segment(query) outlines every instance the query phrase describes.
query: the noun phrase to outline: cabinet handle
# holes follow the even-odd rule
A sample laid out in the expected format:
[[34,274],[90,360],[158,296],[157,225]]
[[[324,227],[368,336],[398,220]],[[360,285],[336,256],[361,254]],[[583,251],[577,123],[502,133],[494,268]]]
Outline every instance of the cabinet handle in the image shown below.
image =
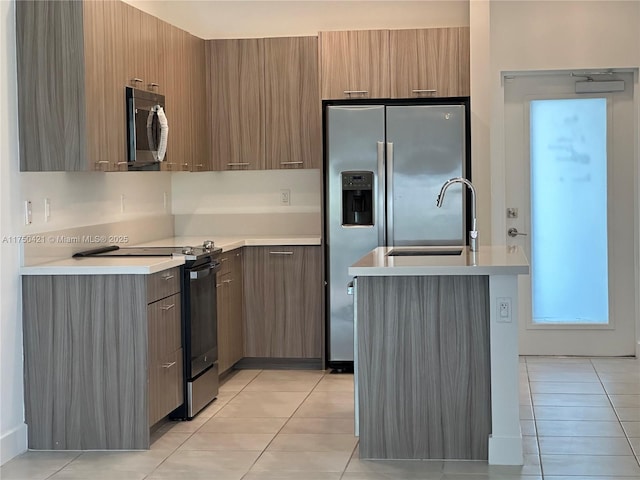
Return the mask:
[[219,288],[223,286],[221,282],[220,284],[216,284],[216,287]]
[[281,165],[294,165],[303,164],[303,161],[291,161],[287,162],[280,162]]
[[197,164],[195,165],[194,166],[194,167],[198,168],[202,168],[205,166],[202,164]]
[[148,86],[150,88],[155,88],[159,87],[159,84],[152,82],[153,83],[149,83]]
[[232,282],[234,280],[224,280],[223,283],[227,283],[228,284]]
[[271,251],[268,253],[275,255],[293,255],[293,252],[291,251]]
[[437,90],[433,89],[415,89],[411,91],[415,94],[428,93],[437,93]]
[[164,311],[167,311],[175,307],[175,304],[170,304],[172,305],[164,305],[160,308]]
[[141,83],[143,82],[143,80],[139,78],[132,78],[131,81],[132,84]]
[[95,162],[97,164],[107,164],[110,162],[106,160],[104,160]]
[[222,259],[221,257],[221,262],[225,262],[228,261],[228,257],[223,257]]
[[117,162],[116,165],[125,165],[129,163],[126,161],[119,161],[121,162]]
[[248,162],[233,162],[231,163],[227,163],[228,166],[247,166],[251,164]]
[[162,277],[163,280],[167,281],[174,278],[174,275],[167,275]]
[[166,369],[170,368],[176,364],[175,360],[174,362],[166,363],[161,366],[164,368],[168,368]]
[[354,95],[368,95],[369,92],[366,90],[347,90],[343,91],[344,94],[349,96]]

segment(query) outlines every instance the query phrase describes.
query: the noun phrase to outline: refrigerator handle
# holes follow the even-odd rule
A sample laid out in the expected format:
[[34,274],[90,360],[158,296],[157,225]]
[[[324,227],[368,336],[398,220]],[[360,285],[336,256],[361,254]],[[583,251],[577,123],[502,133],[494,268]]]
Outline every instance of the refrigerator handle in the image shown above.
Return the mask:
[[394,163],[393,142],[387,142],[386,147],[386,223],[386,245],[394,245],[394,241],[393,230],[394,226],[393,221],[394,214],[393,205],[394,194],[393,187],[394,189],[393,177]]
[[378,141],[377,144],[377,185],[375,191],[376,199],[377,203],[376,208],[376,220],[378,231],[378,245],[382,246],[386,245],[385,234],[385,200],[384,196],[385,186],[384,151],[384,142]]

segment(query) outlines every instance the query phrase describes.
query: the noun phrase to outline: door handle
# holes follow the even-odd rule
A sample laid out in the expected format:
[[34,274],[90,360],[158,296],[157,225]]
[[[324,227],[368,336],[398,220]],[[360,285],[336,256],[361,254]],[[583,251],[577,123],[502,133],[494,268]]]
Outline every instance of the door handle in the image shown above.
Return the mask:
[[518,232],[517,228],[512,228],[514,227],[510,228],[509,228],[507,232],[510,237],[525,236],[527,236],[527,233],[524,233]]

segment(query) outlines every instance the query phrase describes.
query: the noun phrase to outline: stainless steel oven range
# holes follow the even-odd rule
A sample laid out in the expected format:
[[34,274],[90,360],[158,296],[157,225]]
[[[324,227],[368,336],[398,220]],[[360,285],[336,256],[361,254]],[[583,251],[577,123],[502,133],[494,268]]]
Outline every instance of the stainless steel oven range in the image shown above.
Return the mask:
[[123,247],[111,246],[79,253],[73,256],[167,256],[180,255],[185,257],[185,263],[181,270],[182,274],[181,287],[182,311],[182,336],[184,356],[184,404],[177,408],[170,416],[176,419],[191,419],[208,404],[215,399],[218,393],[217,299],[216,290],[216,274],[221,268],[221,249],[214,247],[213,242],[207,241],[200,247]]

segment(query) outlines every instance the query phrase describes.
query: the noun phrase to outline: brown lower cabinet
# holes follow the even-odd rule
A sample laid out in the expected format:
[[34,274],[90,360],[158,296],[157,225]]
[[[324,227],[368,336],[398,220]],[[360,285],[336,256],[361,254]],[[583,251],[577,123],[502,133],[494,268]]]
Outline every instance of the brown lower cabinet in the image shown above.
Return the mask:
[[243,287],[242,268],[243,258],[242,249],[237,249],[222,254],[222,270],[218,273],[217,286],[218,338],[219,373],[222,374],[234,366],[237,362],[243,358],[244,343],[243,336]]
[[28,447],[32,449],[53,450],[86,450],[149,449],[150,427],[183,402],[180,324],[180,272],[178,267],[150,275],[35,275],[22,277],[25,396],[25,420],[28,426]]
[[320,246],[273,246],[269,247],[244,247],[244,287],[245,329],[244,356],[262,358],[321,358],[322,332],[321,314],[322,251]]

